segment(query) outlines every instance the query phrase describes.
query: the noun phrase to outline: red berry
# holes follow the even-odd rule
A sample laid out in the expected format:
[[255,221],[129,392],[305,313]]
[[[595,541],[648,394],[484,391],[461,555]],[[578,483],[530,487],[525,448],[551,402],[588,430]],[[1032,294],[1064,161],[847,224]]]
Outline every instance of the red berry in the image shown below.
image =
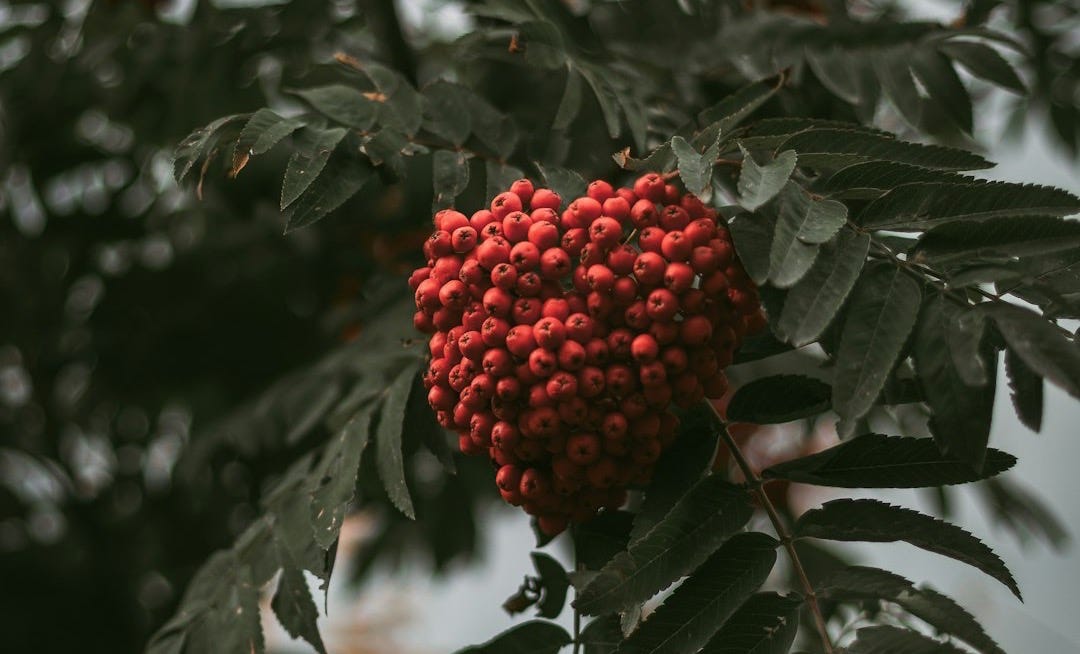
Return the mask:
[[589,197],[601,203],[613,197],[615,192],[611,184],[603,180],[595,180],[588,185],[586,192]]
[[452,246],[454,251],[458,253],[463,253],[471,251],[477,244],[477,231],[472,227],[467,225],[457,228],[452,235]]
[[647,199],[654,202],[661,202],[664,200],[665,188],[665,181],[659,174],[653,173],[648,173],[638,178],[635,182],[633,186],[634,193],[639,197]]
[[534,192],[534,186],[530,180],[523,178],[513,182],[510,187],[510,192],[515,193],[519,197],[523,204],[529,202]]
[[539,264],[540,256],[539,249],[535,245],[528,241],[522,241],[515,244],[510,251],[510,261],[520,272],[531,271],[537,268]]
[[559,195],[550,189],[542,188],[535,190],[532,196],[530,205],[533,210],[544,208],[556,211],[560,208],[562,201]]
[[453,209],[443,209],[436,213],[434,217],[434,226],[437,231],[441,231],[452,232],[458,228],[469,224],[469,219],[463,214]]
[[601,455],[602,451],[600,440],[595,434],[585,433],[572,436],[567,440],[566,449],[567,458],[573,463],[584,467],[597,461]]
[[541,275],[544,279],[557,280],[564,277],[570,273],[572,264],[570,256],[565,250],[555,247],[550,247],[544,250],[540,258],[540,271]]
[[522,199],[514,193],[510,192],[499,193],[492,201],[490,207],[494,218],[500,221],[512,212],[522,210]]
[[665,271],[663,282],[666,288],[677,294],[681,294],[689,290],[693,283],[695,275],[693,269],[687,264],[679,262],[675,262],[668,265]]
[[672,292],[665,288],[653,290],[649,295],[646,302],[646,310],[650,318],[656,321],[668,321],[672,320],[677,312],[679,307],[677,298]]
[[494,316],[500,318],[504,318],[509,315],[512,305],[512,300],[511,296],[505,289],[494,287],[487,290],[483,295],[482,302],[484,309],[489,316]]
[[502,221],[503,233],[505,238],[512,243],[516,243],[527,239],[529,229],[532,225],[532,220],[528,215],[521,211],[513,211],[506,216]]
[[591,289],[599,293],[609,293],[614,286],[615,276],[611,269],[601,264],[595,264],[588,268],[586,279]]
[[666,268],[665,260],[659,255],[654,252],[644,252],[637,257],[634,264],[633,273],[640,284],[650,286],[659,284],[663,279]]
[[692,245],[682,232],[677,230],[666,233],[661,243],[661,251],[663,255],[671,261],[678,261],[683,262],[688,261],[692,250]]
[[659,221],[660,226],[666,231],[682,230],[686,228],[690,221],[689,214],[680,206],[668,204],[660,214]]
[[515,325],[531,325],[541,318],[542,304],[538,298],[520,298],[514,302],[511,314]]
[[560,243],[560,237],[558,227],[554,224],[550,222],[534,222],[530,226],[527,233],[527,239],[540,249],[545,250],[557,247]]
[[508,243],[500,237],[497,241],[495,238],[490,238],[481,243],[476,249],[477,260],[486,270],[491,270],[500,263],[506,263],[510,261],[510,255],[511,249]]
[[640,247],[643,252],[651,252],[660,253],[662,250],[662,244],[666,235],[665,231],[658,227],[650,226],[641,230],[638,237],[638,242]]
[[475,212],[469,219],[469,224],[480,234],[485,227],[495,222],[495,218],[489,209],[482,209]]
[[618,220],[609,217],[601,216],[592,221],[589,228],[589,236],[591,241],[606,249],[612,248],[619,244],[622,237],[622,227]]
[[566,329],[563,323],[556,318],[551,317],[542,318],[534,324],[533,333],[538,344],[542,347],[548,350],[557,350],[566,341]]
[[640,334],[633,338],[630,348],[630,353],[634,360],[640,363],[647,363],[655,360],[659,354],[659,346],[655,339],[649,334]]

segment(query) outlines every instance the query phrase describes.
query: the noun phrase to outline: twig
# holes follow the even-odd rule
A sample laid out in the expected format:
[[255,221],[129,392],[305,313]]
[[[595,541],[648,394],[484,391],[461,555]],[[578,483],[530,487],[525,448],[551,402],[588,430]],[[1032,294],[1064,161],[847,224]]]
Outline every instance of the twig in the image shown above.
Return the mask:
[[762,487],[764,482],[754,471],[738,446],[727,430],[726,422],[712,402],[707,400],[708,406],[722,425],[720,435],[750,486],[750,492],[753,493],[765,510],[780,540],[788,554],[795,572],[803,589],[807,604],[811,610],[822,644],[825,654],[833,654],[834,650],[816,594],[794,545],[794,539]]

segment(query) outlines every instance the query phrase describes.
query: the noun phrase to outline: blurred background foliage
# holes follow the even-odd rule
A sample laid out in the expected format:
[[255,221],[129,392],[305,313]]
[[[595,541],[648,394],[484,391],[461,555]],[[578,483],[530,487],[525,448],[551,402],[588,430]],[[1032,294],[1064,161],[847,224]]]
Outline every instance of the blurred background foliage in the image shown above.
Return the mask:
[[[388,308],[428,229],[432,196],[429,160],[411,157],[404,183],[385,171],[326,221],[287,234],[276,196],[287,153],[274,149],[226,184],[226,167],[217,162],[196,172],[199,188],[179,188],[173,180],[172,149],[192,130],[222,116],[268,106],[286,115],[301,106],[286,90],[341,80],[334,53],[382,62],[418,86],[442,76],[470,86],[511,120],[520,137],[510,161],[559,164],[589,175],[619,175],[610,153],[629,145],[639,154],[687,121],[682,106],[707,106],[763,73],[748,49],[790,64],[798,80],[762,109],[764,114],[856,120],[970,145],[972,131],[921,109],[916,116],[878,102],[881,90],[847,95],[824,54],[804,67],[802,45],[837,36],[813,30],[853,20],[906,23],[920,3],[828,0],[610,2],[579,0],[551,4],[577,35],[582,75],[598,60],[617,74],[606,80],[618,100],[614,130],[609,106],[580,91],[578,121],[551,129],[568,86],[564,75],[544,71],[541,37],[525,45],[533,67],[518,67],[510,31],[496,18],[514,4],[422,0],[313,0],[276,2],[72,0],[65,2],[0,2],[0,619],[5,650],[135,652],[172,612],[192,575],[214,550],[230,545],[257,517],[260,491],[325,433],[303,413],[319,401],[336,369],[319,364],[363,333],[365,318]],[[1019,42],[1006,53],[1021,72],[1028,93],[1005,96],[1019,130],[1026,112],[1038,112],[1063,148],[1075,155],[1080,147],[1080,9],[1061,1],[948,2],[956,30],[989,23]],[[495,499],[483,464],[459,466],[458,476],[443,475],[429,451],[405,443],[417,511],[439,519],[411,523],[390,509],[377,482],[360,495],[376,517],[373,535],[352,567],[359,578],[376,559],[419,554],[437,570],[476,553],[475,505]],[[911,22],[913,40],[943,27]],[[1015,496],[993,487],[995,505],[1008,506]],[[992,93],[989,84],[973,83],[976,104]],[[807,36],[792,51],[786,28]]]

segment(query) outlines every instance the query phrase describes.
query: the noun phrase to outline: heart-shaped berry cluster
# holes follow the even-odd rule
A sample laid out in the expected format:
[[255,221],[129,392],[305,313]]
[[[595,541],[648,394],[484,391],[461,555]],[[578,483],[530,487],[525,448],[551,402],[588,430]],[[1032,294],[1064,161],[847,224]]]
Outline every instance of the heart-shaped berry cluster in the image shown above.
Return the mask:
[[459,433],[459,447],[465,454],[487,454],[497,468],[496,483],[504,500],[537,517],[540,528],[551,535],[595,515],[601,507],[616,508],[624,502],[628,486],[648,484],[657,458],[676,438],[678,421],[670,406],[688,407],[704,398],[719,398],[728,387],[724,371],[744,335],[765,327],[757,291],[735,256],[730,236],[714,210],[653,172],[637,179],[632,188],[617,188],[599,179],[563,210],[560,195],[522,178],[470,217],[449,208],[434,216],[435,231],[423,246],[429,264],[410,276],[418,310],[413,320],[417,329],[430,335],[431,362],[423,378],[440,425]]

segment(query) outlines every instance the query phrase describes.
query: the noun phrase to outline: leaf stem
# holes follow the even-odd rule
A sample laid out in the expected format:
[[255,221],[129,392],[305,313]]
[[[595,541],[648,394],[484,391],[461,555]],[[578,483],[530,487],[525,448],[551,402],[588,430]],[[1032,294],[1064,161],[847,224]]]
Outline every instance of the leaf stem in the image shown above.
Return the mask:
[[705,400],[709,407],[721,424],[720,435],[746,480],[751,484],[750,491],[754,495],[765,510],[781,542],[785,547],[801,586],[819,634],[825,654],[833,654],[834,650],[816,594],[794,545],[794,539],[775,507],[763,489],[763,480],[756,474],[734,439],[728,432],[725,420],[712,401]]

